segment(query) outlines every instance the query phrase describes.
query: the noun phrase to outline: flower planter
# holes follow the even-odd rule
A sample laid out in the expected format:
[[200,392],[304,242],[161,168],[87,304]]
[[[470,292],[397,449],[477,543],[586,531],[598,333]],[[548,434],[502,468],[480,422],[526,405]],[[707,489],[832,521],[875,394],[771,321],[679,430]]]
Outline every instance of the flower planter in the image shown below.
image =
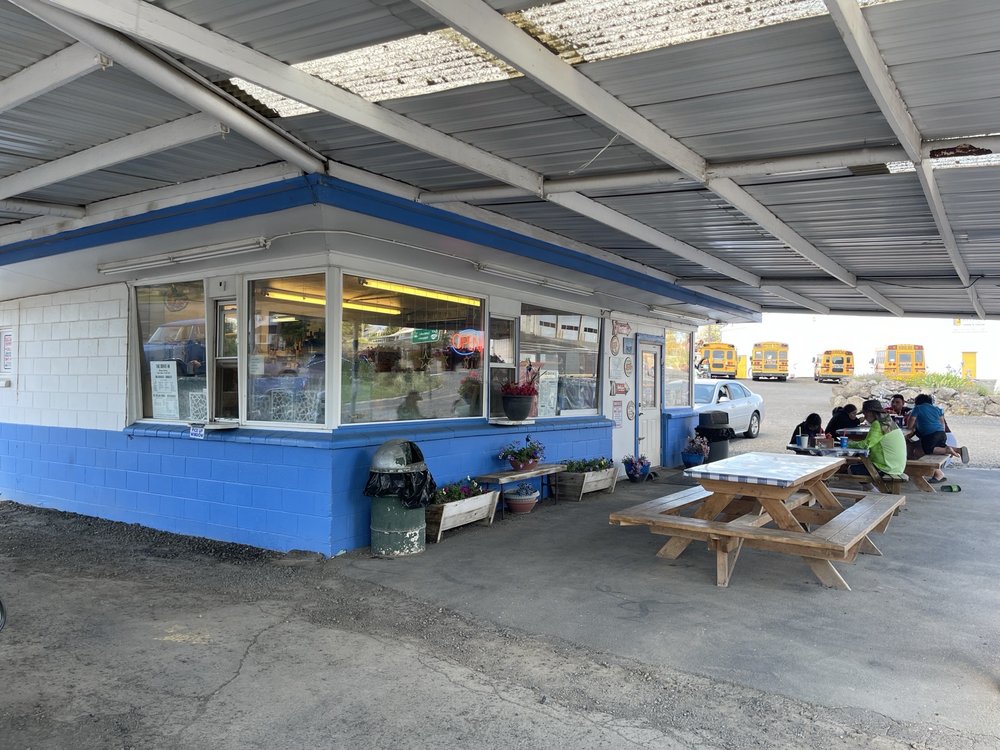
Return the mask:
[[625,464],[626,475],[631,482],[640,482],[645,480],[649,473],[651,468],[649,465],[641,466]]
[[556,486],[556,493],[559,500],[569,499],[581,502],[585,493],[608,489],[613,493],[617,484],[618,469],[615,465],[605,470],[582,472],[562,472],[557,475]]
[[499,491],[490,491],[479,495],[452,502],[431,504],[425,508],[426,524],[426,537],[428,541],[440,542],[443,531],[481,520],[486,525],[492,524],[499,495]]
[[523,421],[527,420],[532,408],[534,396],[502,395],[502,401],[503,410],[507,419],[511,421]]
[[523,495],[519,495],[507,493],[504,494],[504,499],[507,509],[511,512],[517,514],[523,514],[530,513],[534,508],[540,493],[536,491],[529,494]]
[[538,464],[538,460],[534,459],[529,461],[520,461],[516,459],[509,459],[509,462],[512,468],[517,471],[523,471],[535,468]]
[[698,452],[700,453],[681,453],[681,458],[684,466],[687,468],[703,464],[705,460],[705,454]]

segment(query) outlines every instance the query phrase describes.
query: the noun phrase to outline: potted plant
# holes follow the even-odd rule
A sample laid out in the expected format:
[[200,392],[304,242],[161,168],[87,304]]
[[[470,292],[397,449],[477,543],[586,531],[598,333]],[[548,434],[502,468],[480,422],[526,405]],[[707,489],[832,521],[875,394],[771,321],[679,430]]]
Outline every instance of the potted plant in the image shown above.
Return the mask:
[[710,444],[704,436],[696,435],[689,438],[681,453],[682,461],[685,467],[690,467],[702,464],[706,461],[710,451]]
[[539,496],[539,493],[530,482],[520,482],[512,489],[504,492],[504,500],[508,509],[513,513],[521,514],[530,513],[533,509]]
[[431,504],[425,508],[426,526],[426,540],[440,542],[443,531],[480,520],[486,525],[492,524],[500,492],[486,490],[469,476],[462,480],[446,484],[438,488],[433,497]]
[[532,468],[544,457],[544,446],[527,434],[524,444],[513,442],[504,447],[498,455],[501,460],[507,460],[514,470],[524,470]]
[[651,466],[649,459],[644,455],[635,456],[627,455],[623,459],[623,464],[627,475],[630,481],[635,482],[639,482],[644,480],[648,476]]
[[500,384],[500,388],[504,413],[509,421],[523,421],[527,419],[531,411],[534,399],[538,394],[537,380],[542,370],[533,369],[529,367],[521,380],[508,380]]
[[610,488],[610,492],[614,492],[617,480],[618,470],[612,459],[601,457],[597,458],[565,461],[566,471],[557,475],[557,495],[559,499],[573,499],[577,501],[582,501],[582,497],[586,493]]

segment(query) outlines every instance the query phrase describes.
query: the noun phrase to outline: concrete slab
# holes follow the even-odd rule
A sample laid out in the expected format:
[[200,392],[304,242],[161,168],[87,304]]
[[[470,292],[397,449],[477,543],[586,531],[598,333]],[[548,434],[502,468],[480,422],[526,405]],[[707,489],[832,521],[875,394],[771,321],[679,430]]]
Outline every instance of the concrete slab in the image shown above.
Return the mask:
[[606,523],[609,513],[691,484],[677,473],[643,485],[623,484],[615,494],[591,494],[581,503],[543,504],[528,516],[511,517],[489,529],[472,527],[450,532],[423,555],[390,561],[358,557],[344,563],[348,574],[505,625],[560,638],[647,663],[674,668],[827,706],[855,707],[909,722],[930,721],[969,731],[996,734],[1000,725],[1000,616],[1000,556],[996,556],[997,472],[980,470],[961,471],[961,494],[908,492],[908,504],[883,536],[874,538],[885,556],[860,556],[854,565],[838,565],[853,591],[824,589],[801,559],[751,549],[743,550],[729,588],[715,587],[715,556],[696,542],[675,562],[654,557],[664,540],[642,527],[619,528]]

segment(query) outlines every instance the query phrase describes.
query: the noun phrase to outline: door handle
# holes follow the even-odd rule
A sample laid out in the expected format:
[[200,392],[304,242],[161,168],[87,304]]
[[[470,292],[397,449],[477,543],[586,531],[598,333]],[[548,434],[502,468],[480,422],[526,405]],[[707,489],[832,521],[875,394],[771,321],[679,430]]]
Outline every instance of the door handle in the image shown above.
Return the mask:
[[638,436],[637,441],[641,441],[645,439],[645,437],[639,437]]

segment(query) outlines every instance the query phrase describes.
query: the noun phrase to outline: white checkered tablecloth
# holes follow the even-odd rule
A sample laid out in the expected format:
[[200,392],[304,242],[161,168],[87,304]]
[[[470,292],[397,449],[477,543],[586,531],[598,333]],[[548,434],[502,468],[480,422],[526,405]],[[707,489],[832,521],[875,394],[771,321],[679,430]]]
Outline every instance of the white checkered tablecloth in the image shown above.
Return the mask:
[[747,453],[685,470],[684,475],[696,480],[705,479],[782,487],[795,486],[814,473],[835,465],[843,460],[842,458],[783,454],[759,453]]

